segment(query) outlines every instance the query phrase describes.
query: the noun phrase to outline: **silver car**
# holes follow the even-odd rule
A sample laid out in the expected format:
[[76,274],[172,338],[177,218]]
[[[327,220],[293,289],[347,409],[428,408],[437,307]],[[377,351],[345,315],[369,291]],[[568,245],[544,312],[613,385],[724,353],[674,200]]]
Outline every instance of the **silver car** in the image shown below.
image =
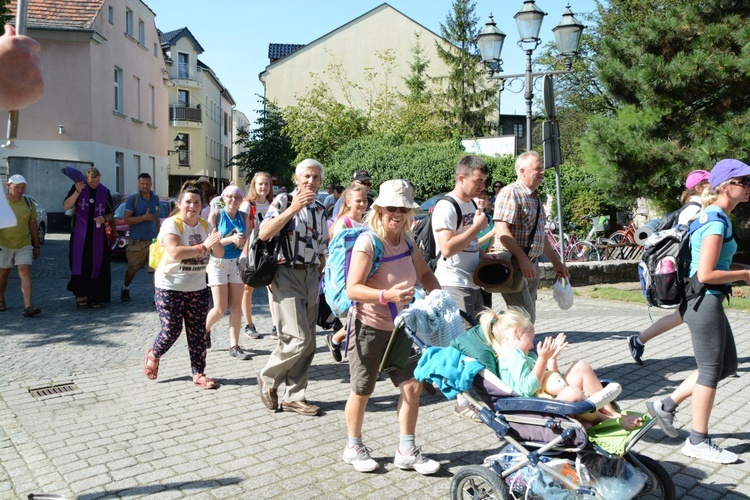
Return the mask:
[[36,219],[38,227],[39,235],[39,240],[40,244],[44,243],[46,235],[48,223],[47,212],[45,208],[40,205],[37,201],[30,197],[29,198],[34,203],[36,210]]

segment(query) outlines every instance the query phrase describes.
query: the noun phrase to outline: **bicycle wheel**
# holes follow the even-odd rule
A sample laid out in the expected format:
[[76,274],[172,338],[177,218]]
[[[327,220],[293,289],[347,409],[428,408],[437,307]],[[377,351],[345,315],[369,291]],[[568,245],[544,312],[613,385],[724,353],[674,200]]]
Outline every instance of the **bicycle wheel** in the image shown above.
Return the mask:
[[618,258],[618,252],[612,249],[608,249],[600,248],[598,247],[608,247],[616,244],[615,242],[607,238],[599,238],[596,243],[599,251],[601,261],[602,260],[614,259]]
[[501,477],[492,470],[486,467],[478,465],[470,465],[460,469],[455,475],[451,484],[451,500],[476,499],[500,499],[504,500],[510,498],[507,487]]
[[618,231],[611,234],[608,239],[612,241],[615,244],[620,244],[625,243],[625,231],[620,230],[622,231]]
[[596,262],[600,260],[599,251],[592,242],[585,240],[577,241],[570,250],[570,254],[575,256],[575,259],[571,258],[570,260],[574,260],[582,262]]

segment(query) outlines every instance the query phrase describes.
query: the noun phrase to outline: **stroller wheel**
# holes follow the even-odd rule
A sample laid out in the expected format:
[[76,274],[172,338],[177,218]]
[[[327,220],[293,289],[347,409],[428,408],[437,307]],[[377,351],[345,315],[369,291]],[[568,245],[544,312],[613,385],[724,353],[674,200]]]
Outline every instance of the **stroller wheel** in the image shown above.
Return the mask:
[[504,500],[510,498],[507,487],[502,478],[492,470],[486,467],[478,465],[469,465],[459,470],[455,475],[451,484],[451,500],[476,499],[500,499]]
[[659,462],[646,456],[631,452],[626,455],[625,459],[635,467],[648,476],[646,484],[637,498],[657,498],[667,500],[672,500],[676,499],[676,492],[674,483],[671,477]]

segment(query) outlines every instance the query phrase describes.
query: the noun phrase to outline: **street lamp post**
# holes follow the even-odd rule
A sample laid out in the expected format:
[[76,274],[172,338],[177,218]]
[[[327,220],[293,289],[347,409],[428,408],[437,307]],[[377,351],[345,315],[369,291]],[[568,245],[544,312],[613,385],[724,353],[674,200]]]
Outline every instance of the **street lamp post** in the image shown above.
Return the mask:
[[572,58],[578,54],[583,26],[574,16],[568,4],[559,24],[552,30],[561,56],[567,58],[566,70],[539,72],[533,72],[532,54],[541,42],[539,34],[545,13],[535,5],[535,0],[525,0],[522,9],[514,15],[520,38],[517,43],[526,53],[526,69],[524,73],[516,74],[501,73],[503,61],[500,57],[506,35],[498,29],[491,13],[483,31],[476,37],[482,61],[487,67],[489,71],[488,79],[499,80],[502,92],[506,80],[524,78],[526,110],[526,150],[530,152],[532,145],[531,134],[533,126],[532,106],[533,102],[533,83],[535,78],[547,75],[567,74],[571,72]]
[[[562,161],[554,107],[554,97],[552,75],[571,73],[572,60],[579,52],[582,31],[584,27],[574,16],[568,3],[561,22],[552,30],[561,56],[566,58],[566,69],[546,72],[533,72],[532,54],[541,42],[539,34],[545,13],[535,5],[535,0],[524,0],[523,8],[514,16],[519,33],[518,46],[526,52],[526,71],[521,74],[502,74],[502,61],[500,57],[504,41],[506,35],[498,29],[491,13],[483,31],[476,37],[482,61],[489,70],[488,78],[500,80],[500,93],[504,89],[505,81],[524,77],[526,112],[526,151],[532,151],[532,141],[533,119],[532,112],[534,79],[541,76],[545,78],[545,110],[550,121],[545,123],[545,131],[552,131],[549,138],[545,132],[545,168],[554,167],[556,178],[556,192],[560,242],[564,241],[563,234],[561,199],[560,165]],[[561,251],[560,260],[565,263],[565,252]],[[501,111],[498,104],[498,115]]]

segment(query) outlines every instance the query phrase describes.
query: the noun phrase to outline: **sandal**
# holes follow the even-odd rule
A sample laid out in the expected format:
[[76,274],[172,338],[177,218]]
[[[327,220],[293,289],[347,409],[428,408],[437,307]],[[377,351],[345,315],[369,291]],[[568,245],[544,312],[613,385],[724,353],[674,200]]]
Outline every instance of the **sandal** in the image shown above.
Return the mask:
[[0,300],[0,312],[2,312],[6,311],[6,305],[4,300]]
[[97,310],[102,308],[102,304],[98,302],[94,302],[91,304],[91,308]]
[[84,297],[76,297],[76,304],[79,309],[87,309],[89,306],[87,299]]
[[23,316],[25,317],[29,317],[34,316],[41,313],[41,308],[38,308],[40,307],[34,305],[30,305],[30,306],[25,308],[24,311]]
[[158,375],[159,364],[160,358],[155,358],[152,354],[152,349],[147,349],[144,362],[144,372],[147,377],[151,380],[156,380]]
[[216,383],[214,380],[207,377],[203,374],[196,374],[193,378],[194,384],[195,384],[205,389],[216,389]]

